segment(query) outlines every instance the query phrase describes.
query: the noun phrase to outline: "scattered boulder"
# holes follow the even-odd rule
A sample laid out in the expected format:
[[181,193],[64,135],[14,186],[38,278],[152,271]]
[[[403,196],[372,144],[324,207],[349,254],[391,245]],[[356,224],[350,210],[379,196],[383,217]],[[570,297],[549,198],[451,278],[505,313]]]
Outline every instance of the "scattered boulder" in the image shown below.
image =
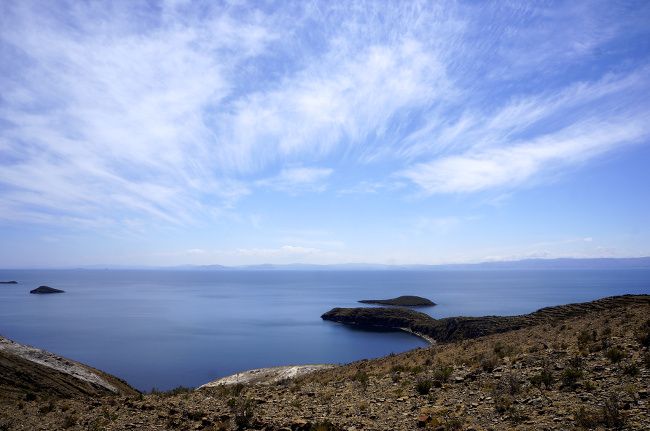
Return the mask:
[[64,293],[64,291],[59,289],[54,288],[47,286],[39,286],[39,287],[30,291],[31,294],[45,294],[60,293]]
[[390,305],[397,306],[434,306],[437,304],[426,298],[415,296],[408,295],[406,296],[400,296],[395,298],[389,299],[381,299],[361,300],[357,302],[368,304]]

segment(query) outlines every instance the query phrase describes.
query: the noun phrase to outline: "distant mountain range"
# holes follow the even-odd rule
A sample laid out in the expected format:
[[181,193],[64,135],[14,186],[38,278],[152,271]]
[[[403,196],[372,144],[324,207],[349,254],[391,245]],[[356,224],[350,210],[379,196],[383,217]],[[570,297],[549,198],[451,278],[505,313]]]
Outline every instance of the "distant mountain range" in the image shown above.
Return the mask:
[[271,271],[275,270],[296,271],[328,271],[337,270],[341,271],[422,270],[551,270],[593,270],[606,269],[611,270],[622,269],[650,269],[650,256],[646,257],[622,258],[577,258],[529,259],[509,261],[494,261],[475,263],[442,264],[424,265],[420,264],[410,265],[400,265],[361,263],[327,264],[305,264],[301,263],[285,264],[267,264],[228,266],[215,264],[211,265],[146,266],[130,265],[92,265],[81,267],[59,269],[105,270],[194,270],[217,271],[235,271],[239,270],[256,271]]
[[288,264],[267,264],[234,266],[214,265],[185,265],[166,267],[151,267],[99,265],[89,266],[82,269],[132,269],[187,270],[226,271],[238,270],[261,271],[269,270],[316,271],[348,270],[487,270],[592,270],[607,269],[611,270],[620,269],[650,269],[650,257],[637,257],[635,258],[567,258],[545,259],[530,259],[510,261],[496,261],[476,263],[443,264],[431,265],[399,265],[360,263],[332,264],[304,264],[300,263]]
[[474,269],[478,270],[489,269],[501,270],[512,269],[522,269],[529,270],[542,269],[546,270],[553,269],[561,270],[566,269],[587,269],[591,270],[604,269],[650,269],[650,257],[639,257],[635,258],[567,258],[545,259],[529,259],[513,261],[486,262],[470,264],[461,264],[439,265],[429,266],[433,269],[457,269],[470,270]]

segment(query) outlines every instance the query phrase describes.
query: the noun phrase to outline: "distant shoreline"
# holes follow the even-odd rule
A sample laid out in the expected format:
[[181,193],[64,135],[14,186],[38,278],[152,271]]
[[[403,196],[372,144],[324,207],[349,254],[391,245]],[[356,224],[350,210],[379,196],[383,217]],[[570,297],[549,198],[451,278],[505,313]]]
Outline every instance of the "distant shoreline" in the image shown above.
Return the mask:
[[0,271],[59,270],[167,270],[171,271],[178,270],[233,271],[323,271],[341,270],[358,271],[389,270],[421,270],[426,271],[478,270],[650,270],[650,255],[641,257],[609,258],[573,258],[569,257],[492,261],[483,261],[467,263],[419,264],[384,264],[362,263],[320,264],[290,263],[286,264],[217,265],[194,265],[156,266],[116,265],[106,264],[83,266],[53,267],[49,268],[43,267],[1,268]]

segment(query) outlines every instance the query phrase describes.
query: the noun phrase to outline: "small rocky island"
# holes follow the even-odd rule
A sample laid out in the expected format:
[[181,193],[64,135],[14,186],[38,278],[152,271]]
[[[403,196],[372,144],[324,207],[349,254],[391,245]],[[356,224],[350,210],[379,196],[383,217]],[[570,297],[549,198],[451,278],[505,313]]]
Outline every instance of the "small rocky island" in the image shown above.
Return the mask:
[[39,286],[39,287],[30,291],[31,294],[47,294],[60,293],[64,293],[64,291],[59,289],[54,288],[47,286]]
[[0,284],[18,284],[17,281],[13,280],[9,281],[0,281]]
[[379,299],[361,300],[357,302],[368,304],[388,305],[395,306],[407,306],[411,307],[426,306],[433,306],[437,305],[429,299],[417,296],[407,295],[389,299]]

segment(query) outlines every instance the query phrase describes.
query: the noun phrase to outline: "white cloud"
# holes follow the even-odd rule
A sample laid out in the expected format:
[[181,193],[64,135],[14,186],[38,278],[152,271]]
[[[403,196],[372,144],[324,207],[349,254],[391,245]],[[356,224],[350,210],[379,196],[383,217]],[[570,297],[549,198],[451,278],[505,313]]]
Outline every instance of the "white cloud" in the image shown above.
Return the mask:
[[333,170],[329,168],[301,167],[283,168],[279,174],[273,177],[257,181],[256,184],[261,187],[267,187],[292,194],[308,191],[324,191],[326,188],[325,180],[332,174]]
[[[173,223],[188,223],[198,213],[210,213],[203,203],[211,197],[219,198],[218,206],[226,206],[248,192],[246,187],[231,179],[215,177],[211,132],[203,120],[205,110],[217,105],[230,93],[229,70],[259,51],[273,37],[257,23],[237,22],[225,14],[202,22],[183,22],[177,15],[165,16],[171,24],[142,30],[137,11],[82,6],[53,10],[46,6],[40,9],[26,3],[6,8],[8,15],[3,21],[2,43],[11,49],[19,72],[6,76],[1,80],[3,99],[0,116],[10,126],[3,129],[0,154],[7,167],[0,171],[0,182],[11,188],[3,199],[8,211],[1,214],[4,219],[13,213],[29,216],[25,221],[57,221],[71,215],[83,219],[115,218],[120,223],[128,216],[142,216]],[[65,21],[72,21],[76,28],[68,27]]]
[[284,245],[278,248],[239,248],[234,252],[238,255],[248,257],[271,258],[300,257],[318,254],[322,252],[320,249],[310,247],[306,247],[290,245]]
[[369,181],[363,180],[357,184],[347,188],[341,189],[338,193],[342,195],[353,194],[376,194],[382,192],[391,192],[403,189],[407,185],[405,181],[399,181],[395,180],[387,181]]
[[595,124],[590,122],[566,128],[558,132],[529,141],[502,148],[469,151],[460,155],[440,158],[427,163],[418,164],[400,173],[429,193],[473,192],[498,187],[515,187],[542,173],[554,172],[558,169],[584,162],[602,153],[647,139],[650,133],[650,126],[644,117],[635,118],[617,122],[603,120]]
[[456,228],[461,224],[462,218],[451,216],[446,217],[421,217],[416,220],[414,224],[414,227],[417,232],[421,233],[428,232],[426,233],[444,234]]
[[353,146],[361,144],[376,134],[380,135],[393,117],[404,110],[424,105],[434,96],[439,97],[450,90],[444,69],[433,53],[414,40],[407,39],[391,45],[372,45],[342,58],[339,45],[318,61],[280,83],[277,88],[243,97],[234,104],[234,110],[220,117],[221,133],[226,144],[220,151],[223,164],[242,171],[249,171],[262,164],[312,153],[325,155],[346,144]]
[[[226,7],[180,1],[165,2],[160,10],[129,1],[110,6],[88,3],[49,3],[24,1],[2,5],[0,80],[0,219],[18,223],[40,223],[105,229],[113,225],[139,229],[154,222],[181,226],[219,217],[261,187],[294,193],[327,191],[334,170],[323,166],[351,165],[356,171],[356,187],[338,183],[341,193],[382,193],[413,184],[428,194],[507,189],[533,181],[648,137],[647,66],[636,60],[619,66],[617,75],[598,65],[577,82],[566,68],[588,59],[604,42],[647,27],[642,20],[625,15],[627,27],[614,23],[609,5],[553,7],[503,4],[475,7],[414,2],[281,4],[271,10],[234,2]],[[274,177],[258,179],[267,172],[278,172]],[[482,33],[488,16],[490,33]]]

